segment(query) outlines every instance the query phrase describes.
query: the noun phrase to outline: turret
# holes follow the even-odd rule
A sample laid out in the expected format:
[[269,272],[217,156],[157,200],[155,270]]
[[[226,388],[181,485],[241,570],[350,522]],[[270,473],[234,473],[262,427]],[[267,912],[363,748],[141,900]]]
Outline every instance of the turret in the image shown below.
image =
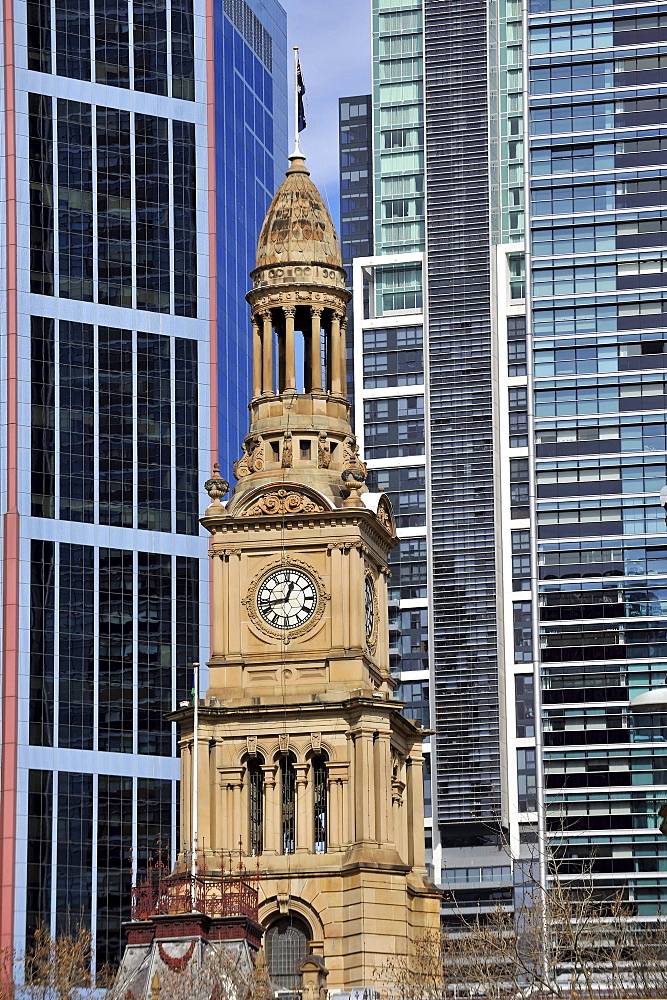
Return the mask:
[[346,494],[342,473],[361,472],[363,476],[344,477],[363,480],[366,470],[358,460],[356,443],[349,420],[350,405],[346,392],[345,310],[351,294],[346,289],[340,249],[333,222],[301,156],[295,156],[267,214],[258,242],[256,266],[252,273],[253,289],[248,293],[253,331],[253,384],[250,405],[251,420],[242,458],[233,466],[238,482],[230,507],[249,489],[273,480],[306,481],[340,505]]

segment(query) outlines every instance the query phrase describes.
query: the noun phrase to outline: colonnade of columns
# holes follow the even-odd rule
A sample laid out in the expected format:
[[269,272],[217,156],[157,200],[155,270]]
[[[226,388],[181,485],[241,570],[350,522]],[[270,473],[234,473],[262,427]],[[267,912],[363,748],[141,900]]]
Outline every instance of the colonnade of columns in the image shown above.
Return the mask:
[[[309,308],[310,328],[303,318],[308,307],[300,307],[305,345],[303,383],[306,392],[329,390],[332,394],[345,395],[346,383],[345,315],[337,311],[313,306]],[[253,314],[253,398],[274,394],[274,329],[277,333],[278,363],[278,392],[297,392],[295,336],[296,307],[284,306]],[[323,329],[326,343],[326,362],[325,385],[322,376],[321,348]]]
[[[327,761],[326,848],[328,852],[343,850],[355,844],[395,847],[402,859],[413,867],[424,867],[423,799],[422,757],[416,746],[408,759],[393,758],[390,733],[361,727],[348,734],[350,761]],[[200,839],[205,832],[207,845],[216,844],[216,850],[236,851],[242,842],[244,851],[249,851],[250,805],[248,774],[245,764],[228,767],[215,766],[213,758],[211,778],[217,773],[220,809],[217,817],[200,815]],[[315,849],[315,798],[312,760],[294,762],[295,789],[294,802],[294,848],[296,854],[313,853]],[[280,761],[262,765],[262,826],[263,854],[283,855],[283,809]],[[190,753],[188,745],[183,748],[184,768],[183,777],[184,819],[188,814],[188,798],[190,794]],[[205,791],[200,798],[200,807],[211,808]],[[182,833],[185,842],[189,842],[189,823],[184,822]],[[218,796],[211,787],[211,800]]]

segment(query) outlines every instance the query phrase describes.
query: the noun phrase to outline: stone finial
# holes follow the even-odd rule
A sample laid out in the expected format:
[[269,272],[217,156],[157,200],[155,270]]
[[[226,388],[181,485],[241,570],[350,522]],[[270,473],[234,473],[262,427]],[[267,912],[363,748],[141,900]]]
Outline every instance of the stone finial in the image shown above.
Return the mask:
[[221,498],[225,496],[229,489],[229,483],[221,477],[218,463],[214,463],[212,476],[204,485],[205,489],[212,501],[211,506],[222,506],[220,502]]
[[361,469],[345,469],[342,474],[342,479],[350,494],[349,497],[342,501],[342,507],[363,507],[364,505],[359,496],[359,492],[363,489],[365,482],[365,472]]

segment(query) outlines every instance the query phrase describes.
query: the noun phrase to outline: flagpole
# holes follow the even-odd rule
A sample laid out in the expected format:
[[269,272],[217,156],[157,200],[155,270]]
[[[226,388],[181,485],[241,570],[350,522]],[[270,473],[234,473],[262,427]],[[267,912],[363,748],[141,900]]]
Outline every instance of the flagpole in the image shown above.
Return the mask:
[[295,143],[293,156],[302,156],[299,140],[299,121],[298,102],[299,98],[298,91],[298,75],[299,53],[298,47],[293,46],[294,56],[294,135]]
[[198,843],[198,735],[199,663],[193,663],[193,687],[194,691],[193,704],[193,746],[191,763],[192,767],[192,786],[191,855],[191,910],[195,911],[196,899],[196,883],[198,867],[197,859]]

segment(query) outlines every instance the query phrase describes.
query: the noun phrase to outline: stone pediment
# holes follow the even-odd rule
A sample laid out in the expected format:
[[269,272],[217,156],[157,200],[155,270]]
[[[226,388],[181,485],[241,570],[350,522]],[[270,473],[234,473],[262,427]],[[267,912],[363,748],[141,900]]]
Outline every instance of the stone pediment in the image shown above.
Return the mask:
[[383,494],[380,498],[377,508],[376,513],[377,518],[389,533],[395,536],[396,532],[395,520],[391,503],[388,497]]
[[332,505],[323,495],[313,488],[302,484],[283,482],[264,485],[244,495],[229,513],[235,517],[248,517],[272,515],[305,514],[315,514],[326,513],[334,509]]

